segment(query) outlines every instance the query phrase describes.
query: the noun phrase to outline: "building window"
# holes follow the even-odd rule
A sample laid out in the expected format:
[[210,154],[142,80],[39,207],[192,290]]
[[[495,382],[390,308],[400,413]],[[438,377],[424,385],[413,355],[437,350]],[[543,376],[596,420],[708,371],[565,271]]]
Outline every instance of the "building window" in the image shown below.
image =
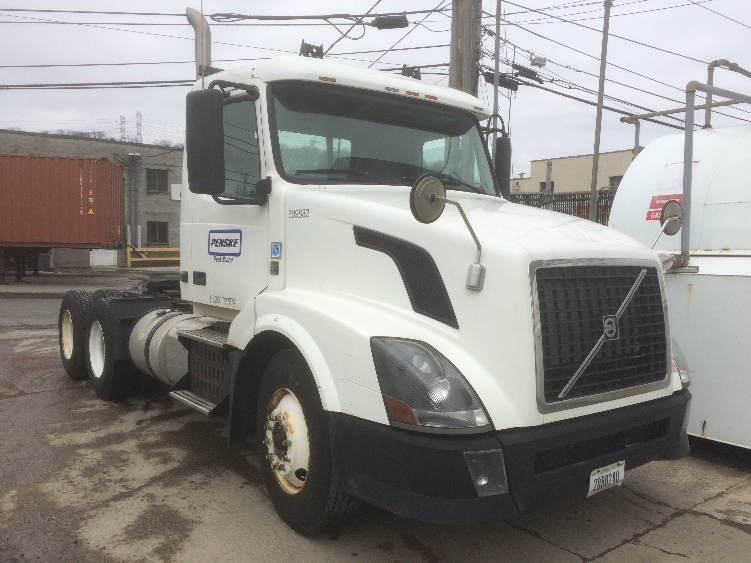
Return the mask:
[[152,221],[147,221],[147,244],[168,244],[168,222]]
[[166,193],[168,190],[168,170],[160,169],[146,169],[147,188],[147,192],[161,192]]
[[[544,181],[539,183],[540,187],[539,191],[541,192],[541,193],[545,191],[546,187],[546,181],[545,183]],[[554,181],[551,181],[550,186],[550,192],[553,193],[554,191]]]
[[608,187],[614,189],[618,188],[623,178],[623,176],[610,176],[609,179],[609,183]]

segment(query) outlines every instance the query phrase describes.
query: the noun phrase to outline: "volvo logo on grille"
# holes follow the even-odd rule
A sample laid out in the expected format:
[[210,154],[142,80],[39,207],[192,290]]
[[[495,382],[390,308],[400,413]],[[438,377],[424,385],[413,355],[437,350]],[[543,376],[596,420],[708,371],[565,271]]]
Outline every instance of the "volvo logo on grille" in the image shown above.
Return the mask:
[[614,340],[619,338],[619,330],[618,319],[616,315],[607,315],[603,317],[603,323],[604,335],[606,339],[610,340]]

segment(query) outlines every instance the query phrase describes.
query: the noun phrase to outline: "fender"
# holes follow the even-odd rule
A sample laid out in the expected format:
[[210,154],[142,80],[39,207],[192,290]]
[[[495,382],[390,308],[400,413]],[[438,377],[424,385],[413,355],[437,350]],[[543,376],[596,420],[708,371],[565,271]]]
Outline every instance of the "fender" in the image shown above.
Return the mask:
[[307,331],[300,324],[288,317],[278,314],[268,314],[256,320],[254,333],[258,334],[267,331],[278,332],[290,340],[301,352],[309,365],[319,391],[323,409],[329,411],[341,412],[341,402],[338,390],[328,365],[323,355],[315,341]]

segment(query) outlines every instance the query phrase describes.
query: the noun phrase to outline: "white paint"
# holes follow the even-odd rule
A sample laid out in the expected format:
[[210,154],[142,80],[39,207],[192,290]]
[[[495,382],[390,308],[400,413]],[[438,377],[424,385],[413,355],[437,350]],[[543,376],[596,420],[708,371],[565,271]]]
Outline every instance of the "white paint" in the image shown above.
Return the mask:
[[[694,154],[691,210],[684,209],[684,215],[691,213],[690,266],[698,267],[698,273],[673,273],[665,276],[672,337],[685,359],[692,380],[690,389],[693,397],[688,430],[691,434],[751,449],[751,410],[747,407],[751,394],[751,379],[747,375],[747,366],[751,365],[751,336],[748,320],[751,314],[751,178],[751,125],[730,128],[701,130],[694,133]],[[653,196],[667,193],[682,194],[683,150],[684,136],[680,134],[659,139],[642,151],[624,177],[616,196],[611,215],[610,225],[642,242],[651,241],[659,231],[659,221],[646,221],[645,210]],[[680,251],[681,235],[680,230],[674,237],[661,235],[655,249],[676,253]]]

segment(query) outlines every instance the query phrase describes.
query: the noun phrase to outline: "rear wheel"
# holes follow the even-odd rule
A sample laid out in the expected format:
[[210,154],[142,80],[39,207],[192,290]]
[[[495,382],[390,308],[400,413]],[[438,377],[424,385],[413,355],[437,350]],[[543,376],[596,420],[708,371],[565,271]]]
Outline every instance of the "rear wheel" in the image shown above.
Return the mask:
[[296,349],[287,349],[279,352],[271,359],[265,370],[260,388],[256,427],[261,441],[262,469],[270,498],[281,519],[295,531],[304,535],[316,535],[337,528],[359,505],[359,501],[336,487],[332,478],[330,440],[328,427],[316,384],[305,360]]
[[87,366],[88,374],[95,392],[103,400],[117,400],[123,398],[126,394],[132,381],[132,369],[127,361],[115,361],[113,354],[115,347],[115,332],[109,311],[110,307],[110,300],[106,298],[99,298],[94,301],[89,324],[88,339]]
[[88,292],[81,290],[66,291],[61,304],[58,321],[59,343],[60,354],[65,371],[71,379],[81,380],[87,377],[86,361],[87,349],[87,327],[92,303],[92,299]]

